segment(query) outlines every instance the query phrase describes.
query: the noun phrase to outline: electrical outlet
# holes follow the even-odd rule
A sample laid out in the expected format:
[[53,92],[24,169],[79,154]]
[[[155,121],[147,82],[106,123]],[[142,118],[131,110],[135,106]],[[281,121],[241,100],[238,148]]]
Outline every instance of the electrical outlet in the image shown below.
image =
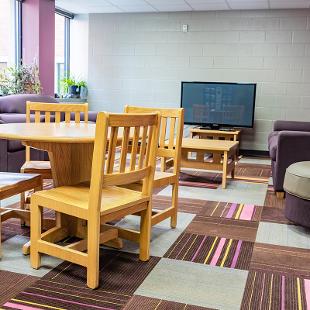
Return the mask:
[[188,25],[187,24],[183,24],[182,27],[182,31],[184,32],[188,32]]

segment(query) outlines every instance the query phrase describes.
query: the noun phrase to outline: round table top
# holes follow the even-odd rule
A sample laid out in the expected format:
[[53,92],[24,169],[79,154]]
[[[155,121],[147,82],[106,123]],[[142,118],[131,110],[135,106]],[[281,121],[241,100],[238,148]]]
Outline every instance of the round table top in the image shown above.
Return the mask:
[[0,124],[0,139],[16,140],[27,141],[44,142],[71,143],[87,143],[94,142],[95,136],[95,131],[96,125],[94,124],[78,123],[80,124],[72,123],[63,123],[20,123]]

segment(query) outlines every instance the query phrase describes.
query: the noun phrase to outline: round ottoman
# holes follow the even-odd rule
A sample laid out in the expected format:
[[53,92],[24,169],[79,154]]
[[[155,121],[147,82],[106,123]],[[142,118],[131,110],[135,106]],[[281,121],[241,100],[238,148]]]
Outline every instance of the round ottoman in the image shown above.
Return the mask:
[[287,168],[284,181],[284,190],[286,191],[285,208],[285,216],[291,221],[306,227],[310,227],[310,161],[304,161],[293,164]]

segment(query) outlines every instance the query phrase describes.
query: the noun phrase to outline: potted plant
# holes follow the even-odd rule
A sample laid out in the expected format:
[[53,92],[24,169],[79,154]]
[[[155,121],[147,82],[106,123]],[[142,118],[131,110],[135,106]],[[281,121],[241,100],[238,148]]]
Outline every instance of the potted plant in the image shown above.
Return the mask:
[[41,94],[41,85],[39,77],[39,71],[37,65],[21,65],[16,67],[11,67],[4,69],[4,71],[0,73],[0,95],[21,94]]
[[62,81],[65,93],[66,93],[65,97],[70,98],[79,98],[86,99],[87,97],[87,85],[85,81],[81,80],[79,81],[75,79],[75,78],[71,76],[71,77],[64,78]]
[[80,90],[80,98],[83,99],[87,99],[88,92],[87,85],[86,81],[81,80],[81,82],[80,80],[77,84]]

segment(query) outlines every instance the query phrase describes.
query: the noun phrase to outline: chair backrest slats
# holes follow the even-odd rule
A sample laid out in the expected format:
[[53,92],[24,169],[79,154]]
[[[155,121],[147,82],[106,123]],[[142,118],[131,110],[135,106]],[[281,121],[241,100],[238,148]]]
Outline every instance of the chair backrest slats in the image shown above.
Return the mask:
[[35,111],[35,121],[36,123],[40,123],[41,118],[41,114],[40,111]]
[[145,125],[143,128],[142,136],[142,140],[141,142],[139,155],[138,168],[140,169],[145,166],[144,165],[145,161],[144,160],[146,149],[146,145],[147,133],[148,129]]
[[159,145],[162,149],[163,148],[165,144],[166,139],[167,123],[167,117],[163,117],[162,116],[161,121],[160,136]]
[[144,113],[159,112],[161,116],[161,123],[159,132],[159,140],[158,142],[159,146],[157,150],[157,156],[161,157],[161,170],[164,171],[166,170],[166,159],[173,158],[173,167],[174,173],[178,173],[180,166],[181,148],[183,135],[184,119],[184,108],[152,108],[144,107],[126,106],[124,111],[127,113]]
[[170,127],[169,144],[169,149],[172,149],[174,147],[175,143],[174,141],[175,137],[175,130],[176,118],[174,117],[172,117],[170,121],[171,123],[170,122]]
[[80,123],[80,113],[79,112],[75,112],[75,121],[76,123]]
[[56,123],[60,123],[61,119],[61,113],[58,111],[56,111],[55,114],[55,121]]
[[118,140],[118,127],[111,127],[111,132],[108,146],[107,165],[107,173],[112,173],[114,169],[115,159],[117,142]]
[[51,115],[49,111],[45,112],[45,121],[46,123],[50,123],[50,117]]
[[70,123],[71,119],[71,113],[69,112],[65,112],[65,121],[66,123]]
[[134,132],[133,136],[131,152],[130,163],[130,171],[136,170],[135,169],[135,168],[137,160],[137,154],[139,141],[140,131],[140,127],[136,127],[138,126],[134,127]]
[[[40,123],[41,121],[47,123],[53,122],[60,123],[62,119],[62,112],[64,115],[64,121],[68,124],[71,120],[71,113],[73,113],[75,122],[80,123],[81,116],[80,118],[81,113],[85,114],[84,115],[84,121],[87,122],[88,120],[88,103],[82,104],[70,104],[52,103],[34,102],[26,101],[26,122],[28,123],[32,122],[32,118],[35,123]],[[30,161],[30,147],[26,146],[26,161]],[[34,113],[34,118],[32,117]]]
[[126,164],[127,158],[128,145],[129,141],[130,127],[125,127],[123,133],[122,143],[121,146],[120,163],[119,172],[122,173],[125,171]]
[[[100,112],[97,117],[95,142],[94,147],[90,188],[89,212],[99,212],[101,205],[101,197],[102,187],[107,186],[114,186],[124,185],[139,181],[143,181],[142,193],[150,197],[152,193],[153,181],[155,169],[155,162],[160,120],[159,113],[135,114],[109,114],[104,112]],[[118,161],[115,155],[117,151],[117,146],[121,146],[119,162],[120,167],[116,170],[116,165]],[[132,149],[137,148],[135,155],[136,160],[127,161],[127,156],[132,156]],[[136,164],[137,154],[139,155],[139,160],[144,163],[142,167]],[[143,145],[144,151],[140,151]],[[137,150],[140,145],[139,153]],[[105,153],[108,149],[108,154]],[[130,142],[132,143],[129,148]]]

